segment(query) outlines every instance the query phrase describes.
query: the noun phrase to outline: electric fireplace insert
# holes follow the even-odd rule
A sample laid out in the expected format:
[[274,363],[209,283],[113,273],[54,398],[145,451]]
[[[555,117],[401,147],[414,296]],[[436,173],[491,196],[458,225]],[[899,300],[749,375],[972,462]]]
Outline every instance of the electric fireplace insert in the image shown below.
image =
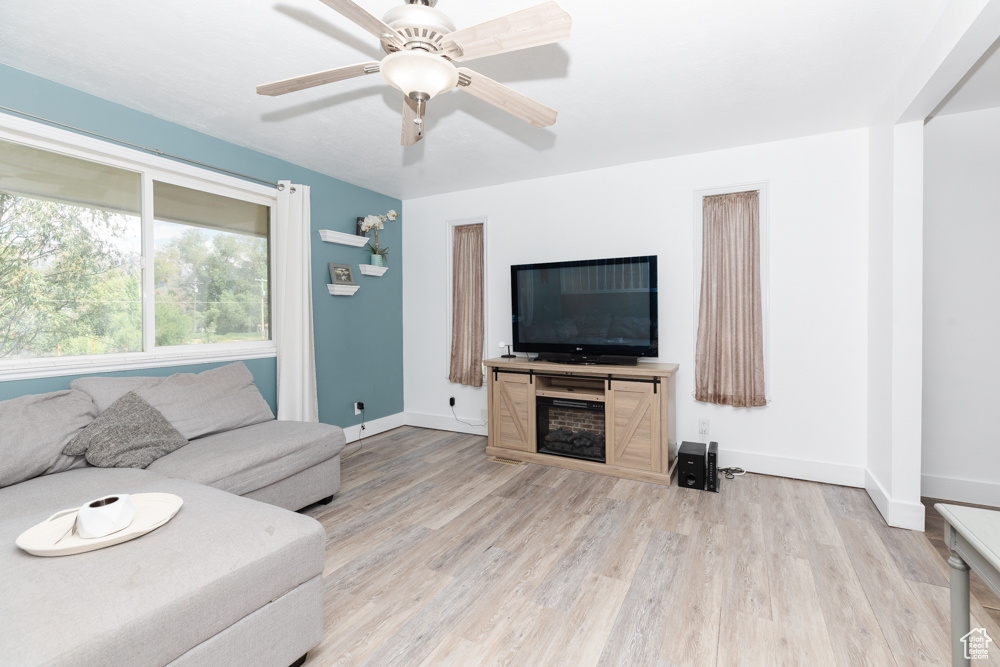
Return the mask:
[[556,398],[538,396],[536,400],[537,442],[537,452],[541,453],[604,463],[606,462],[605,434],[605,403],[601,401],[591,401]]

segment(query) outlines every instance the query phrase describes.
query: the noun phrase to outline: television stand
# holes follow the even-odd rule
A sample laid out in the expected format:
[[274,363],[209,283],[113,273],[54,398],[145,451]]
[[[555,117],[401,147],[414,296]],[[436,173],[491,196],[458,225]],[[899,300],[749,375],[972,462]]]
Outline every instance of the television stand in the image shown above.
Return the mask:
[[584,367],[520,358],[514,360],[498,358],[486,361],[489,413],[487,454],[547,465],[641,481],[669,485],[674,443],[672,421],[674,380],[678,364],[646,363],[633,366],[591,365]]
[[633,366],[637,365],[638,361],[638,357],[632,356],[610,355],[592,355],[569,353],[558,353],[547,352],[543,353],[539,353],[535,360],[536,361],[552,363],[586,365],[600,365]]

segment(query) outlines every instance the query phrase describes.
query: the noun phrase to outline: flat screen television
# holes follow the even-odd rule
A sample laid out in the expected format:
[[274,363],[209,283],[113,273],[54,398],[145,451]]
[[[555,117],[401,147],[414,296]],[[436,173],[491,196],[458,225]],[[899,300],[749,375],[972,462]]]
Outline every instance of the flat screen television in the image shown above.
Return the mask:
[[628,257],[518,265],[511,266],[513,349],[518,352],[537,353],[542,360],[576,363],[606,363],[635,364],[637,357],[658,357],[657,256]]

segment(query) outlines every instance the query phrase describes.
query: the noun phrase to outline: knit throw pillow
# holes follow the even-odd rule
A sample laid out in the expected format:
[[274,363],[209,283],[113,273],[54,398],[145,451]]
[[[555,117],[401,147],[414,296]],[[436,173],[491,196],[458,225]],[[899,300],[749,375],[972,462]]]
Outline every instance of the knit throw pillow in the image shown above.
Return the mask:
[[99,467],[144,468],[157,459],[189,443],[170,423],[162,414],[136,393],[128,392],[109,406],[66,446],[64,453],[71,455],[83,455],[90,464]]

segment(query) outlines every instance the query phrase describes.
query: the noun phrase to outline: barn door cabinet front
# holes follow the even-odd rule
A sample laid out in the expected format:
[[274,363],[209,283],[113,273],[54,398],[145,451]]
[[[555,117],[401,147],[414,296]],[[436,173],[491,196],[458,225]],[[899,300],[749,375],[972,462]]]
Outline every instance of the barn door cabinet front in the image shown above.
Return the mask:
[[493,390],[490,438],[492,446],[528,452],[535,452],[535,396],[530,375],[501,374],[491,385]]
[[661,472],[660,420],[659,415],[660,402],[652,383],[623,381],[611,381],[608,395],[607,420],[608,463],[615,466],[653,472]]

